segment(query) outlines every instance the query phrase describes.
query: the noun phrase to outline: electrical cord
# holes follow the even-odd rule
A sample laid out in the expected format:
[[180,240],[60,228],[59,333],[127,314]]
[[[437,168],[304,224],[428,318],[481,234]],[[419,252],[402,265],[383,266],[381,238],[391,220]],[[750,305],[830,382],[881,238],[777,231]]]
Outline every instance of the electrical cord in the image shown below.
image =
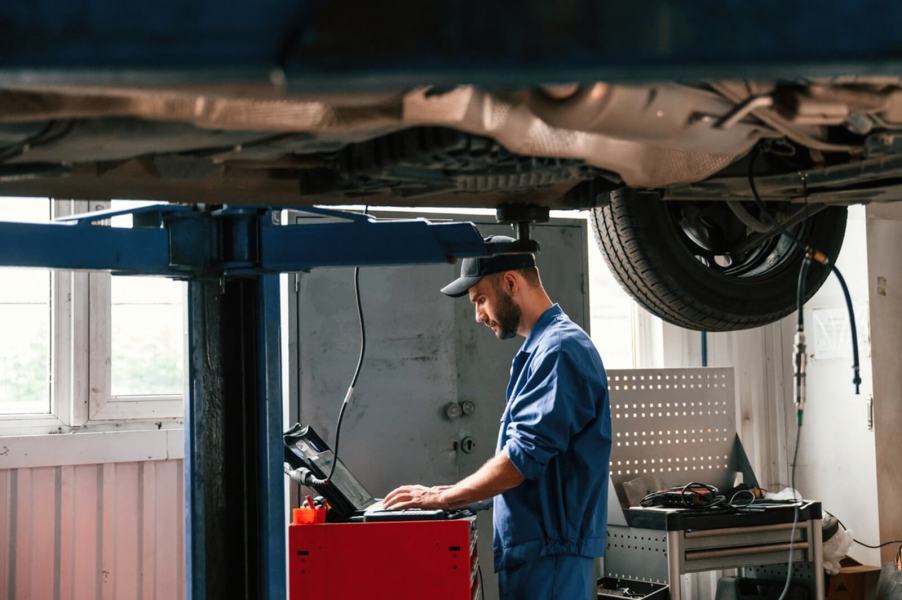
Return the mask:
[[[328,475],[324,478],[315,477],[308,469],[298,469],[297,480],[302,484],[313,487],[322,486],[329,484],[335,472],[339,459],[340,434],[344,416],[359,377],[366,349],[366,332],[359,286],[359,265],[354,269],[354,283],[356,303],[360,329],[360,348],[358,359],[352,379],[345,396],[341,404],[337,420],[332,462]],[[368,205],[366,205],[363,215],[368,215]],[[290,475],[294,480],[296,476]]]
[[[691,482],[681,486],[652,492],[643,497],[639,504],[644,507],[661,506],[689,510],[702,511],[710,509],[723,510],[731,509],[740,512],[754,511],[753,505],[757,502],[756,490],[764,492],[760,488],[750,489],[733,489],[729,499],[714,486],[697,482]],[[747,494],[749,498],[747,502],[740,502],[736,499]]]
[[479,580],[480,594],[482,600],[485,600],[485,592],[483,576],[481,566],[477,562],[477,568]]
[[[789,223],[780,224],[767,209],[766,203],[761,198],[756,185],[755,180],[754,166],[757,159],[760,154],[760,147],[756,145],[751,152],[749,164],[747,171],[747,178],[753,197],[755,204],[759,208],[760,214],[770,229],[768,233],[779,234],[788,238],[794,242],[800,249],[806,249],[810,247],[788,231]],[[811,216],[807,214],[808,208],[807,188],[806,179],[803,178],[805,205],[806,216],[802,219],[802,223]]]
[[[746,508],[752,505],[756,500],[755,494],[752,490],[747,489],[743,490],[740,490],[734,493],[726,503],[728,506],[739,509],[742,508]],[[736,504],[736,497],[744,494],[748,494],[750,496],[750,500],[745,504]]]
[[[330,481],[335,471],[336,466],[338,462],[338,457],[341,428],[345,412],[353,393],[355,387],[358,380],[366,350],[366,333],[360,293],[359,280],[359,275],[360,267],[356,266],[354,270],[354,282],[355,294],[361,338],[361,342],[359,354],[353,377],[339,411],[337,422],[333,455],[333,460],[329,474],[325,481]],[[363,211],[365,216],[368,212],[368,204]]]
[[[871,545],[863,542],[853,537],[853,542],[854,542],[864,547],[872,549],[880,549],[886,546],[899,544],[894,558],[894,562],[897,566],[902,558],[902,540],[893,540],[876,545]],[[845,525],[840,521],[838,522],[846,529]]]
[[865,547],[873,549],[879,549],[889,545],[902,544],[902,540],[893,540],[877,545],[870,545],[853,538],[854,542]]
[[[867,544],[853,537],[853,542],[870,549],[879,549],[891,545],[899,544],[896,554],[895,562],[898,563],[902,554],[902,540],[892,540],[876,545]],[[848,532],[848,527],[836,516],[832,514],[842,528]]]
[[[732,509],[740,512],[750,508],[757,500],[754,490],[748,489],[742,489],[734,491],[729,499],[714,486],[697,482],[690,482],[682,486],[652,492],[643,497],[639,504],[644,507],[661,506],[701,511],[711,509]],[[743,503],[737,502],[737,498],[748,494],[749,500]]]

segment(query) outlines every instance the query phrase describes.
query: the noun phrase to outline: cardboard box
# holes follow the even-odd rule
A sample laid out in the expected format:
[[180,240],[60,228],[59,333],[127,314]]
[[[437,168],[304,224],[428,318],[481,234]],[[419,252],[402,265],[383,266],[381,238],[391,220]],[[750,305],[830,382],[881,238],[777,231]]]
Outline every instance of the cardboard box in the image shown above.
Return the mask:
[[827,587],[826,600],[867,600],[875,596],[877,584],[879,579],[881,568],[876,566],[862,565],[853,559],[847,557],[841,560],[841,569],[839,574],[830,576]]

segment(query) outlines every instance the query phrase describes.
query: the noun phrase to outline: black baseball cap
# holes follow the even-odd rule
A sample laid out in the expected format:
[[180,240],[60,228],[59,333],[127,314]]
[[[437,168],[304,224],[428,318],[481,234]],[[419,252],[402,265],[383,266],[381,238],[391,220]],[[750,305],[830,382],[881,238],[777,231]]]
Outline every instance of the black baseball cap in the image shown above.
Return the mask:
[[[535,258],[531,253],[516,253],[514,254],[501,254],[493,256],[480,258],[464,258],[461,263],[460,277],[450,283],[441,289],[442,293],[451,297],[458,297],[462,296],[483,277],[490,274],[532,267],[536,267]],[[510,237],[497,235],[485,238],[486,243],[512,243],[517,241]]]

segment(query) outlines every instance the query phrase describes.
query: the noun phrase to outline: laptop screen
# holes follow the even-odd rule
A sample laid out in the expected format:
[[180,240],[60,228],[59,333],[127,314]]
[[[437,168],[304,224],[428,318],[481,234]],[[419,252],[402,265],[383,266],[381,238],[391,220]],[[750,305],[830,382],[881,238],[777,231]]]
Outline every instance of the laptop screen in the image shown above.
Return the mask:
[[[319,480],[327,477],[332,467],[334,452],[310,426],[303,426],[298,423],[283,434],[286,451],[286,460],[294,468],[308,468]],[[360,512],[375,502],[375,498],[351,473],[339,458],[333,474],[328,484],[316,487],[316,489],[341,516],[350,517],[352,512]]]

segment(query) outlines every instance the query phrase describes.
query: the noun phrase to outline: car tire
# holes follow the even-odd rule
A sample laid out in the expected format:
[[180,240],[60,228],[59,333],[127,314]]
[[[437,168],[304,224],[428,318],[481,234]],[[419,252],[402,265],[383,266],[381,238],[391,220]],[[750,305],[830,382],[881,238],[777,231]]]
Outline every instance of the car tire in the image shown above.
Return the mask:
[[[757,327],[776,321],[796,310],[798,275],[805,251],[796,243],[783,236],[779,237],[780,256],[768,256],[751,274],[731,275],[710,267],[694,254],[673,213],[674,208],[657,194],[621,188],[611,193],[609,204],[592,209],[591,220],[597,241],[613,274],[627,292],[643,307],[666,321],[685,328],[704,331],[728,331]],[[819,212],[791,230],[797,240],[820,250],[835,260],[842,245],[847,216],[845,207],[830,207]],[[828,269],[816,265],[809,270],[806,286],[809,299],[830,275]]]

